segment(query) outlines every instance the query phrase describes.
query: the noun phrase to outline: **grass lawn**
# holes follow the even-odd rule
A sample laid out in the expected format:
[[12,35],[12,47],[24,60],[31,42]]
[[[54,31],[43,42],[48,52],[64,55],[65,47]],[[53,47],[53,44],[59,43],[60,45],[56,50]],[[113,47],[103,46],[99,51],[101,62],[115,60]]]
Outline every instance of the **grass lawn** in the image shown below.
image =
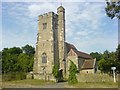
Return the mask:
[[65,88],[118,88],[118,83],[110,82],[80,82],[76,84],[72,84],[72,85],[67,83],[63,83],[63,84],[58,83],[56,84],[55,82],[51,81],[47,82],[49,81],[45,82],[44,80],[30,79],[23,79],[25,80],[20,80],[10,81],[6,81],[2,82],[3,87],[11,86],[12,87],[19,87],[20,86],[29,87],[33,86],[31,87],[38,87],[38,88],[42,86],[49,85],[50,87],[55,86],[56,86],[57,88],[58,84],[63,85],[65,85]]
[[73,85],[69,85],[77,88],[118,88],[118,83],[110,82],[95,82],[97,83],[93,82],[80,82],[78,83]]
[[2,84],[7,84],[5,83],[10,84],[23,85],[43,85],[50,84],[54,84],[56,82],[51,81],[47,81],[34,79],[23,79],[25,80],[21,80],[7,81],[3,81]]

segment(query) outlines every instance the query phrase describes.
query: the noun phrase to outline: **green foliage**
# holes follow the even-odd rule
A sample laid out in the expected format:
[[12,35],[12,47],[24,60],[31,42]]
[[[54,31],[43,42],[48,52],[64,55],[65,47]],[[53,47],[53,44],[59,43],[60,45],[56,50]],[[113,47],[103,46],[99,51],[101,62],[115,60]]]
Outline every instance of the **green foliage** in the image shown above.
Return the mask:
[[56,80],[56,82],[60,82],[63,81],[63,75],[62,70],[59,70],[59,62],[56,62],[56,64],[54,64],[52,71],[52,73],[54,77]]
[[0,50],[0,74],[2,74],[2,52]]
[[106,3],[107,5],[105,9],[106,13],[108,16],[109,17],[112,19],[115,17],[118,17],[116,18],[120,19],[120,1],[119,0],[115,2],[110,2],[107,0],[106,1]]
[[7,49],[9,48],[4,48],[4,52],[2,53],[7,53],[11,54],[15,55],[13,54],[18,54],[22,53],[22,50],[18,47],[12,47],[14,48],[11,48]]
[[57,80],[59,76],[59,65],[57,64],[56,63],[53,67],[52,72],[53,75]]
[[117,49],[116,50],[116,57],[117,55],[116,59],[117,57],[116,62],[116,66],[119,74],[120,72],[120,44],[119,44]]
[[112,66],[116,67],[116,70],[119,74],[120,72],[120,45],[118,45],[118,47],[115,52],[109,52],[108,50],[104,51],[104,52],[101,57],[101,60],[99,60],[98,65],[99,70],[100,70],[105,73],[110,73],[111,71],[111,67],[114,67]]
[[24,53],[23,53],[19,55],[18,58],[18,62],[21,68],[21,71],[26,72],[30,72],[32,70],[33,64],[34,59],[33,56],[30,56]]
[[117,57],[120,62],[120,44],[119,44],[117,49],[116,50]]
[[107,49],[106,52],[105,50],[102,56],[102,58],[106,59],[110,58],[110,53]]
[[114,61],[110,59],[106,59],[105,61],[105,59],[101,59],[98,63],[99,67],[100,70],[105,73],[110,73],[111,69],[112,66],[116,66],[114,65]]
[[27,54],[34,54],[35,52],[35,48],[34,48],[31,46],[27,44],[26,46],[22,47],[23,52]]
[[[8,78],[9,78],[11,74],[13,76],[16,77],[14,73],[15,73],[21,72],[25,73],[29,72],[33,70],[34,55],[35,54],[31,51],[34,50],[34,49],[31,45],[30,48],[30,52],[28,53],[23,53],[22,49],[21,49],[18,47],[8,48],[4,48],[2,51],[2,73],[4,74],[8,74]],[[29,51],[29,48],[26,50]],[[18,77],[20,74],[21,73],[19,73]]]
[[2,51],[2,72],[5,73],[12,72],[19,71],[19,68],[17,67],[18,57],[21,52],[22,54],[22,50],[21,49],[17,47],[12,47],[14,48],[8,48],[10,49],[6,48]]
[[98,62],[101,58],[101,53],[96,52],[93,52],[91,53],[90,54],[94,59],[95,57]]
[[77,68],[75,64],[70,60],[69,75],[68,81],[70,84],[74,84],[78,82],[77,77],[76,79]]

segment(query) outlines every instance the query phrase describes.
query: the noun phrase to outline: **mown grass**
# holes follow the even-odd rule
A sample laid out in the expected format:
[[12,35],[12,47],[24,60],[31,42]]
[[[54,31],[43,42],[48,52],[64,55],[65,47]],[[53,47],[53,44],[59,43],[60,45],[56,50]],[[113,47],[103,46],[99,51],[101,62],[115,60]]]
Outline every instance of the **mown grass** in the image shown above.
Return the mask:
[[69,84],[70,86],[78,88],[118,88],[118,83],[110,82],[96,82],[98,83],[92,82],[79,82],[79,83],[71,85],[72,84]]
[[25,80],[21,80],[7,81],[3,81],[2,84],[7,83],[11,84],[15,84],[20,85],[18,84],[23,85],[27,85],[25,84],[30,85],[43,85],[50,84],[54,84],[56,82],[51,81],[47,81],[34,79],[23,79]]
[[[118,88],[118,83],[110,82],[80,82],[76,84],[67,84],[67,82],[65,86],[68,88]],[[10,84],[19,85],[23,85],[28,86],[26,85],[40,86],[49,85],[53,85],[56,83],[52,81],[48,81],[33,79],[23,79],[25,80],[21,80],[9,81],[3,81],[2,85],[3,84],[6,83],[10,85]]]

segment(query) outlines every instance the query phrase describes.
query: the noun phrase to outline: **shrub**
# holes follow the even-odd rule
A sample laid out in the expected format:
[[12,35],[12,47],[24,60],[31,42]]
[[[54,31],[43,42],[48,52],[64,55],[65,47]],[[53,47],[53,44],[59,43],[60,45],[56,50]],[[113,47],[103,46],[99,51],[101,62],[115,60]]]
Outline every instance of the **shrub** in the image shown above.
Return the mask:
[[59,74],[58,75],[59,71],[59,67],[58,64],[56,64],[53,66],[52,73],[53,75],[56,80],[56,82],[58,82]]
[[78,70],[77,69],[76,65],[70,60],[69,75],[68,81],[70,84],[74,84],[78,82],[77,77],[76,79],[76,74]]
[[63,80],[63,75],[62,70],[59,70],[59,63],[56,63],[53,68],[52,71],[52,73],[54,77],[56,80],[56,82],[62,82]]

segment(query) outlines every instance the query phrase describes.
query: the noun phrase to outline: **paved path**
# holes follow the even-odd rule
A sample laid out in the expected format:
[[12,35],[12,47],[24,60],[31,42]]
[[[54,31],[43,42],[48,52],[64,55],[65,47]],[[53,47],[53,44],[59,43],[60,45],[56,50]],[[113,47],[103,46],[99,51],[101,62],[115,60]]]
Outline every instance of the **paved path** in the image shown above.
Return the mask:
[[[45,85],[45,86],[43,86],[43,88],[67,88],[67,82],[56,83],[52,85]],[[42,87],[41,88],[42,88]]]

